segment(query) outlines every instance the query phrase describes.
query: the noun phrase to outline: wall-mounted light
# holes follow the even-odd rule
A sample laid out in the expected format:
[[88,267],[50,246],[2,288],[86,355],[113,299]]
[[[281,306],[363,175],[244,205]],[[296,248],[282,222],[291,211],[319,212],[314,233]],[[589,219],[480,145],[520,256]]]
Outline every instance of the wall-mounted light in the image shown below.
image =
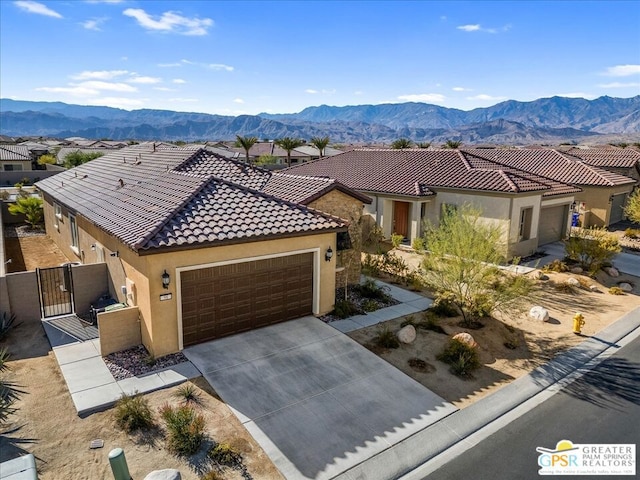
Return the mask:
[[91,251],[95,251],[96,250],[96,246],[97,245],[93,244],[90,246],[91,250]]
[[609,198],[609,203],[612,203],[614,199],[614,195],[612,193]]
[[166,289],[170,288],[169,287],[170,281],[170,276],[166,270],[165,269],[162,275],[161,274],[163,288]]
[[571,204],[571,211],[574,212],[576,211],[577,206],[577,202],[573,201]]
[[109,254],[111,255],[109,256],[114,257],[119,257],[119,251],[115,251]]
[[325,253],[325,261],[330,262],[332,257],[333,257],[333,251],[330,246]]

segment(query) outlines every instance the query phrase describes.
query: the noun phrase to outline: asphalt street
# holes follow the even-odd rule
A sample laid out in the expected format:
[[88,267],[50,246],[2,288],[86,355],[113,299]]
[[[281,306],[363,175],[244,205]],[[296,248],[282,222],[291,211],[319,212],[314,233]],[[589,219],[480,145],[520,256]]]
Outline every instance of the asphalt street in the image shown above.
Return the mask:
[[[570,385],[568,385],[555,395],[427,476],[429,480],[470,478],[498,480],[529,479],[539,478],[536,447],[554,448],[560,440],[569,440],[575,444],[636,444],[637,451],[640,438],[640,336]],[[578,476],[573,478],[602,480],[605,476]]]

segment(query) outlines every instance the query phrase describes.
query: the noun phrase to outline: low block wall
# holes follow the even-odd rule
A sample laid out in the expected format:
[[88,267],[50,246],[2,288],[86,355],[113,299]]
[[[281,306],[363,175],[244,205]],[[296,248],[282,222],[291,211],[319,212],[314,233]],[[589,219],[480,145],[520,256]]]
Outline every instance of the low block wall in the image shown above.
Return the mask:
[[81,316],[89,313],[91,305],[94,302],[102,295],[109,292],[107,267],[105,263],[98,263],[96,264],[89,264],[73,266],[71,270],[73,279],[74,291],[75,312]]
[[128,307],[122,309],[105,312],[98,314],[98,323],[101,352],[102,356],[121,351],[142,344],[139,315],[139,311],[137,307]]
[[[14,313],[18,322],[31,321],[39,321],[41,317],[40,308],[40,304],[37,280],[35,271],[30,271],[26,272],[19,272],[8,274],[2,279],[6,285],[2,289],[1,310]],[[7,296],[3,296],[6,290]]]

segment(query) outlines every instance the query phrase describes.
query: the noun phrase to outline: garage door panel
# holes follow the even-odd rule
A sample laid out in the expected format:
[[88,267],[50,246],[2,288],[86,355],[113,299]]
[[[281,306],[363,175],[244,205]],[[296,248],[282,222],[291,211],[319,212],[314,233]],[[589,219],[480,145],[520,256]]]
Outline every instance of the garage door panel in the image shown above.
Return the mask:
[[312,313],[313,295],[313,254],[308,253],[206,268],[181,272],[183,344],[188,345],[292,319]]
[[558,205],[560,206],[547,207],[541,209],[538,231],[538,244],[543,245],[561,240],[565,234],[568,217],[567,206],[565,205]]

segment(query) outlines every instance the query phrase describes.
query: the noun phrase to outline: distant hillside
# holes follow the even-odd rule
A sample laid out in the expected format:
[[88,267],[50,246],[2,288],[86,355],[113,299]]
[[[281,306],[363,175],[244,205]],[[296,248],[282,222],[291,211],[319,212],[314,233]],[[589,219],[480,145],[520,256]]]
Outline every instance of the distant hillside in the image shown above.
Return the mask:
[[629,140],[640,141],[640,96],[626,99],[606,97],[591,100],[557,97],[536,100],[531,102],[506,101],[490,107],[465,111],[420,103],[412,103],[334,107],[324,105],[307,108],[297,114],[272,114],[228,116],[146,109],[130,111],[108,107],[72,105],[59,102],[35,102],[0,99],[0,133],[9,136],[36,136],[100,138],[150,140],[231,140],[237,135],[248,135],[265,138],[329,136],[332,142],[347,143],[387,143],[403,136],[418,141],[440,143],[450,139],[461,141],[466,144],[483,143],[513,144],[578,142],[588,139],[595,141],[605,133],[607,139],[620,137]]

